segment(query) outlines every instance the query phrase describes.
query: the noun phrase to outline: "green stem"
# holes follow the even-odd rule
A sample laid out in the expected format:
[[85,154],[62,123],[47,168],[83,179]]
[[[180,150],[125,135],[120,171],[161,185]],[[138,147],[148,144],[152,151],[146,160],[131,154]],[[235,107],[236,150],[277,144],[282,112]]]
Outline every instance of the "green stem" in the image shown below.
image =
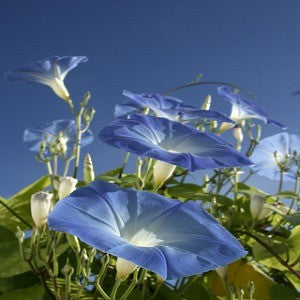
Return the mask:
[[111,300],[115,300],[119,298],[116,298],[118,289],[122,281],[123,280],[118,279],[115,283],[111,292],[111,296],[110,294]]
[[74,168],[73,177],[76,178],[80,160],[81,141],[82,135],[81,126],[82,114],[84,110],[84,106],[83,108],[82,106],[77,116],[76,117],[76,123],[77,133],[75,151],[75,164]]
[[134,288],[137,284],[138,282],[137,277],[138,279],[138,275],[139,269],[137,268],[134,273],[133,278],[131,283],[120,299],[121,300],[126,300]]
[[251,237],[255,240],[262,246],[271,254],[284,266],[294,275],[299,279],[300,279],[300,273],[292,268],[287,262],[280,257],[280,256],[273,248],[253,234],[245,231],[236,231],[236,233],[246,234],[247,235]]
[[120,178],[122,177],[123,173],[128,161],[130,154],[129,152],[126,152],[121,168],[118,176]]
[[[283,172],[284,171],[280,170],[280,178],[278,190],[278,194],[282,191],[283,181]],[[279,197],[278,200],[279,202]]]
[[96,283],[95,288],[96,286],[97,291],[100,293],[103,298],[103,299],[107,300],[111,300],[111,299],[105,292],[99,283]]
[[255,96],[251,93],[243,88],[237,85],[232,83],[215,81],[210,82],[206,82],[202,81],[203,82],[196,81],[194,81],[189,83],[173,88],[172,88],[164,92],[163,95],[168,95],[178,90],[195,86],[202,85],[226,85],[235,88],[237,88],[242,91],[249,95],[250,97],[255,98]]
[[58,157],[59,156],[55,155],[53,157],[53,175],[57,175],[58,163]]

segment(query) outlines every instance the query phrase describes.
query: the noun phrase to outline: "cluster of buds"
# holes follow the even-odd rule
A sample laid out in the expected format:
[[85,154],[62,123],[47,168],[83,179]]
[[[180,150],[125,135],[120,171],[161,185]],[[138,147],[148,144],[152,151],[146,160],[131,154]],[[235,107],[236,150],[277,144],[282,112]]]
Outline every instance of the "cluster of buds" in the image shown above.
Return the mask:
[[274,158],[276,163],[280,169],[283,173],[287,173],[288,172],[290,168],[293,163],[293,157],[290,153],[284,154],[277,151],[275,151],[274,154]]

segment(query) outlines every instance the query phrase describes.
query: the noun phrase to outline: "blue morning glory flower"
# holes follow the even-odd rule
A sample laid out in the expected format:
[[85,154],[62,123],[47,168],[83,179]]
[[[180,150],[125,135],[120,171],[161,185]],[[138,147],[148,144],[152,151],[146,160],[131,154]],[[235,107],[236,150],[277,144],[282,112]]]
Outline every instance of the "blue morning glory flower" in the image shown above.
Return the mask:
[[[238,94],[233,93],[228,87],[224,86],[218,88],[218,92],[221,97],[232,105],[232,111],[231,109],[230,119],[234,120],[238,124],[242,123],[245,120],[253,118],[261,120],[266,123],[273,124],[282,128],[286,128],[285,126],[278,122],[270,118],[266,112],[260,108],[256,106],[250,101],[243,98]],[[226,125],[226,130],[234,125]]]
[[244,256],[246,252],[237,240],[197,203],[190,201],[183,203],[177,200],[169,199],[160,195],[132,189],[123,189],[113,184],[103,181],[95,181],[88,186],[77,189],[68,197],[58,202],[48,217],[48,224],[51,229],[68,233],[76,236],[84,242],[102,251],[118,257],[116,265],[118,273],[122,273],[123,279],[138,266],[154,272],[158,274],[165,279],[169,280],[202,273],[228,264]]
[[23,82],[27,83],[36,82],[50,86],[57,95],[61,98],[67,101],[70,101],[70,96],[68,91],[64,84],[64,80],[69,71],[70,71],[76,67],[81,63],[89,61],[86,56],[52,56],[36,62],[31,63],[23,67],[18,68],[11,71],[6,74],[7,79],[13,82]]
[[285,170],[283,180],[286,181],[295,181],[299,167],[297,164],[297,159],[300,164],[300,136],[292,134],[286,133],[280,133],[275,135],[265,138],[260,141],[258,145],[255,149],[251,157],[252,160],[255,164],[253,170],[258,174],[269,178],[275,180],[280,180],[280,169],[279,164]]
[[141,113],[147,109],[149,109],[151,114],[159,117],[163,117],[168,119],[182,122],[186,122],[195,120],[208,119],[219,120],[217,121],[225,122],[234,123],[231,119],[217,111],[211,110],[202,110],[195,107],[191,105],[186,104],[181,100],[173,97],[167,96],[163,96],[159,94],[137,94],[127,91],[122,92],[128,99],[120,105],[116,105],[115,110],[115,116],[119,118],[124,118],[131,114],[137,113]]
[[235,150],[225,141],[218,136],[214,134],[199,131],[192,127],[164,118],[142,115],[132,115],[127,119],[118,119],[106,127],[100,132],[99,137],[100,141],[136,154],[152,158],[185,168],[192,171],[203,169],[238,166],[251,165],[252,163],[248,158]]
[[[62,120],[56,120],[34,128],[27,128],[24,132],[23,139],[25,143],[29,150],[38,153],[40,149],[41,143],[44,141],[48,145],[54,142],[58,135],[60,135],[60,142],[63,148],[64,152],[68,149],[72,149],[73,146],[76,141],[76,124],[75,120],[67,119]],[[93,133],[88,129],[82,136],[81,146],[83,147],[89,144],[93,141]]]

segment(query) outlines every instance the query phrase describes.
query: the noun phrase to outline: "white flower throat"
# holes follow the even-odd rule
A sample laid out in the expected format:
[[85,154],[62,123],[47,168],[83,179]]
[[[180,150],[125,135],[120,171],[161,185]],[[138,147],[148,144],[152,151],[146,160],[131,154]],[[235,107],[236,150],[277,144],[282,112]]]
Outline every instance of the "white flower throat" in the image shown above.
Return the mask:
[[[131,244],[140,247],[153,247],[161,243],[163,240],[157,238],[156,234],[152,232],[147,231],[147,230],[143,228],[140,230],[130,238],[128,239],[127,237],[127,241]],[[136,270],[137,266],[137,265],[125,259],[119,257],[116,262],[117,276],[116,274],[117,279],[125,280],[128,276],[130,274]]]

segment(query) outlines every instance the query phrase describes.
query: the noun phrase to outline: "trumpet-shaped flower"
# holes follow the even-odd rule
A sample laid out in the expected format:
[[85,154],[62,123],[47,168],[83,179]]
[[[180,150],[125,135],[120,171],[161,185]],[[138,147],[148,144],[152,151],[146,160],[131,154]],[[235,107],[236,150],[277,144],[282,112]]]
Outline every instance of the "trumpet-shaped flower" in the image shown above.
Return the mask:
[[149,109],[152,114],[159,117],[163,117],[172,120],[183,122],[194,121],[192,120],[210,119],[217,120],[222,122],[226,122],[233,123],[231,119],[217,111],[211,110],[199,109],[191,105],[186,104],[181,100],[168,96],[163,96],[159,94],[136,94],[125,90],[122,94],[129,98],[121,105],[116,105],[115,110],[115,117],[126,117],[131,114],[143,112]]
[[284,181],[294,181],[296,177],[300,167],[300,136],[292,134],[284,133],[280,133],[275,135],[265,138],[260,141],[258,145],[255,149],[251,157],[252,160],[255,164],[253,170],[258,174],[269,178],[275,180],[280,180],[281,169],[284,173],[283,178]]
[[56,56],[52,56],[45,59],[35,62],[29,64],[23,67],[18,68],[11,71],[6,74],[6,76],[10,81],[15,82],[23,82],[27,83],[36,82],[46,85],[50,86],[55,93],[61,98],[66,101],[70,101],[70,96],[68,91],[64,83],[64,80],[69,71],[70,71],[76,67],[81,63],[88,61],[88,58],[84,56],[61,56],[63,57]]
[[[59,144],[61,149],[64,153],[73,146],[76,140],[76,124],[74,120],[68,119],[62,120],[56,120],[34,128],[27,128],[24,133],[23,138],[24,141],[29,150],[38,153],[40,149],[42,143],[46,143],[46,153],[49,154],[49,145],[53,143],[58,139]],[[82,147],[90,144],[93,140],[93,133],[89,130],[84,132],[82,136],[81,145]]]
[[136,154],[156,159],[194,171],[198,169],[204,169],[236,166],[251,165],[252,163],[248,158],[235,150],[225,141],[218,136],[213,134],[199,131],[194,128],[168,119],[142,115],[132,115],[127,119],[118,119],[106,127],[100,132],[99,137],[101,141],[108,144]]
[[244,256],[246,252],[241,246],[239,242],[196,202],[190,202],[182,203],[177,200],[169,199],[157,194],[131,189],[123,189],[113,184],[102,181],[95,181],[88,186],[80,188],[58,203],[48,217],[48,224],[51,229],[68,233],[76,236],[83,241],[94,247],[117,257],[117,277],[124,278],[138,266],[153,271],[165,279],[175,279],[197,274],[223,266]]
[[[256,106],[248,100],[244,99],[238,94],[233,93],[228,87],[224,86],[218,88],[218,92],[221,97],[232,105],[232,111],[231,109],[230,119],[234,120],[238,124],[242,123],[245,120],[254,118],[259,119],[266,123],[273,124],[282,128],[285,128],[285,126],[278,122],[270,118],[266,112],[260,108]],[[228,129],[234,126],[231,124],[227,124],[222,126],[227,129]]]

